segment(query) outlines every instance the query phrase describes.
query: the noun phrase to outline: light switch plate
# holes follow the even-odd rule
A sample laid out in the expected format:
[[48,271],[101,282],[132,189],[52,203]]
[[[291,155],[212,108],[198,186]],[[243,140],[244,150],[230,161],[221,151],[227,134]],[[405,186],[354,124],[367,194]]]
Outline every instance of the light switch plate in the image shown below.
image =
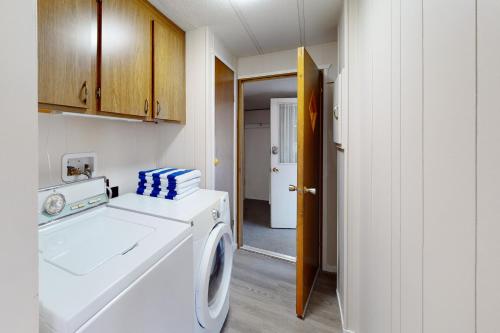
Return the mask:
[[92,171],[92,175],[95,175],[97,170],[97,157],[96,153],[92,152],[88,152],[86,153],[70,153],[63,155],[62,160],[62,169],[61,167],[62,175],[62,180],[68,183],[88,179],[87,175],[68,175],[68,167],[73,167],[78,169],[83,173],[86,163]]

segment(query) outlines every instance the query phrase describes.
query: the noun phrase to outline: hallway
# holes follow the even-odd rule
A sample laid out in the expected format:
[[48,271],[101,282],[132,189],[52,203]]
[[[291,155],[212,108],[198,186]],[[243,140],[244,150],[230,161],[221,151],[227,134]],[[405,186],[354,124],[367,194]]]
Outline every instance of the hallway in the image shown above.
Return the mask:
[[222,332],[227,333],[265,333],[269,332],[276,333],[312,332],[323,333],[342,333],[339,308],[335,292],[335,276],[323,274],[319,277],[316,287],[313,292],[305,320],[298,319],[295,314],[295,265],[287,262],[242,250],[238,250],[235,254],[230,298],[231,306],[229,314]]
[[296,257],[296,229],[274,229],[270,227],[270,206],[268,202],[261,200],[245,199],[244,214],[243,244],[248,246],[294,257]]

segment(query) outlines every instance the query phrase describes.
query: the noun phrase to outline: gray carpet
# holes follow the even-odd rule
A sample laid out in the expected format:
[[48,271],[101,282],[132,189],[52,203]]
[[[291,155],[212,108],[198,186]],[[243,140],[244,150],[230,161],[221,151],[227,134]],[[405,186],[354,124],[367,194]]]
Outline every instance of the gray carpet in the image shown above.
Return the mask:
[[296,257],[296,229],[274,229],[270,228],[270,204],[266,201],[249,199],[245,199],[244,208],[244,217],[243,240],[244,245],[248,245],[253,247],[270,251],[291,256]]

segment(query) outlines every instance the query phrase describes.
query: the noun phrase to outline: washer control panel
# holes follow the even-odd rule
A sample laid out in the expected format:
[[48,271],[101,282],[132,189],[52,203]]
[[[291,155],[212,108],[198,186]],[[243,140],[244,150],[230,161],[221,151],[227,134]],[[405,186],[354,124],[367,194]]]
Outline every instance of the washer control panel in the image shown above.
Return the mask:
[[108,203],[109,200],[106,194],[105,185],[105,180],[103,177],[94,179],[43,189],[38,192],[39,213],[38,225],[43,225],[66,216],[75,214],[82,211],[104,204]]

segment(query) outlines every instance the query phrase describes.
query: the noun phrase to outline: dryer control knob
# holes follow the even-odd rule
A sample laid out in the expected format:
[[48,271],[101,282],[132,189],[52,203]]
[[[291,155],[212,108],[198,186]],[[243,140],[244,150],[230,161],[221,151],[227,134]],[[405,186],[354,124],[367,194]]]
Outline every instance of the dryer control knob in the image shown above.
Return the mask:
[[219,219],[221,215],[219,210],[217,209],[213,209],[212,212],[212,216],[214,220],[218,220]]

